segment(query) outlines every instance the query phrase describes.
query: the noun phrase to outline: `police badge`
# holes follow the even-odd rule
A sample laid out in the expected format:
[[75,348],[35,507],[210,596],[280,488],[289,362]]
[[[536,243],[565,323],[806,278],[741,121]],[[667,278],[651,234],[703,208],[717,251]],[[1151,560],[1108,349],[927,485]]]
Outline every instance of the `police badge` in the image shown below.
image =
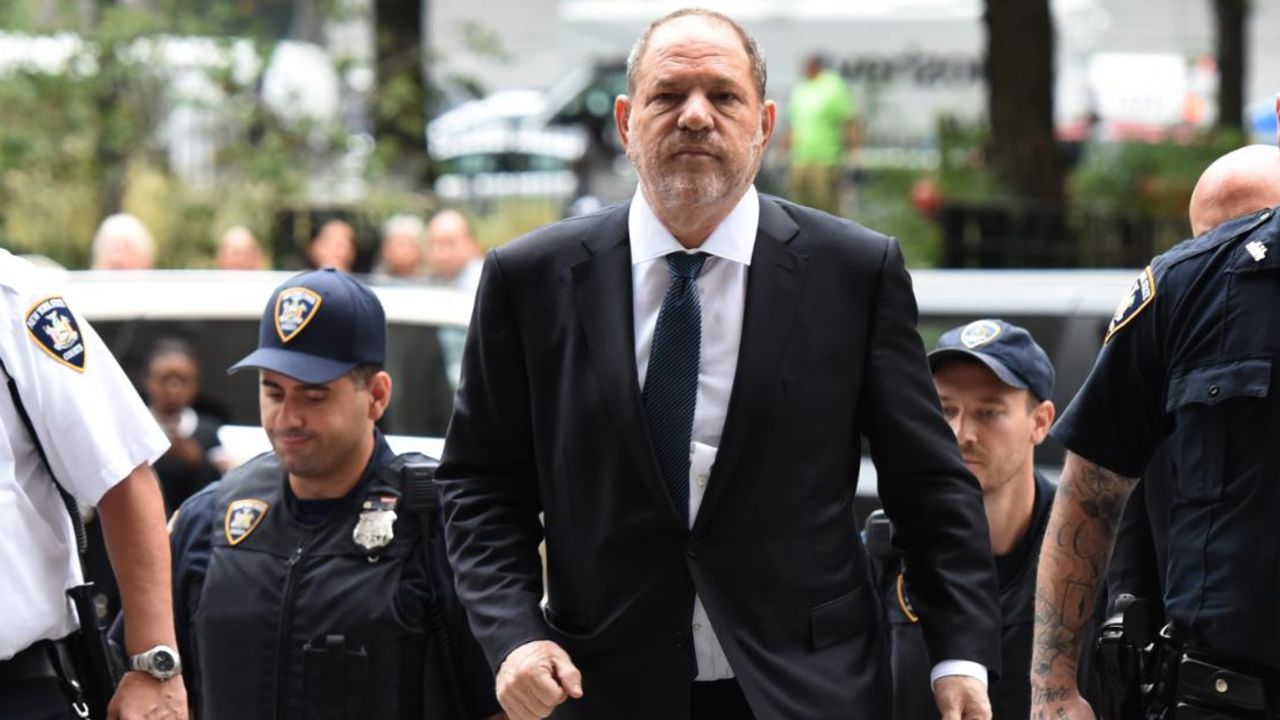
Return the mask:
[[258,527],[268,508],[268,504],[262,500],[254,499],[239,499],[230,503],[224,517],[224,535],[231,546],[237,545],[245,539]]
[[371,496],[364,501],[360,515],[352,535],[354,542],[366,551],[371,553],[389,544],[394,538],[393,526],[397,516],[395,511],[398,501],[397,496]]
[[25,321],[29,334],[45,352],[58,362],[80,372],[84,372],[86,355],[85,348],[77,322],[63,298],[55,296],[39,301],[29,309]]

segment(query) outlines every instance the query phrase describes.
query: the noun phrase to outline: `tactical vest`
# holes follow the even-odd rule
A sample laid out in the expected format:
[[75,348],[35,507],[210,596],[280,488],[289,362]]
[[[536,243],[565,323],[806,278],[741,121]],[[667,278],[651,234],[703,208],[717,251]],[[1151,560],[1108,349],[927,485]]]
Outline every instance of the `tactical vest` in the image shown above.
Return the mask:
[[[375,467],[368,478],[318,527],[299,524],[286,506],[285,473],[274,454],[268,453],[243,466],[221,484],[216,497],[211,555],[194,624],[194,645],[200,660],[201,720],[245,720],[450,718],[457,714],[423,697],[434,693],[424,686],[424,666],[437,623],[424,520],[419,491],[430,491],[434,463],[423,456],[403,456]],[[406,475],[422,474],[423,462],[431,463],[426,475],[406,482]]]

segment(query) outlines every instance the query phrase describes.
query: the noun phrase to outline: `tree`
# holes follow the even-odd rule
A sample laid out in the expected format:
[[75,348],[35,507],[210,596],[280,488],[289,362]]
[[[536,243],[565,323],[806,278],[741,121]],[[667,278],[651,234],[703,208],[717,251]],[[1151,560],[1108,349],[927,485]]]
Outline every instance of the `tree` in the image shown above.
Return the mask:
[[1219,79],[1217,127],[1244,132],[1244,93],[1246,77],[1247,35],[1246,31],[1249,12],[1249,0],[1212,0],[1216,23],[1216,44]]
[[391,171],[412,183],[426,179],[428,164],[425,143],[427,88],[423,58],[424,0],[376,0],[374,8],[376,89],[374,96],[374,131],[378,149],[378,157]]
[[984,18],[987,34],[985,72],[988,91],[988,114],[991,130],[989,154],[997,172],[1015,197],[1057,205],[1062,202],[1065,165],[1055,143],[1053,114],[1054,70],[1053,64],[1054,42],[1050,0],[987,0]]

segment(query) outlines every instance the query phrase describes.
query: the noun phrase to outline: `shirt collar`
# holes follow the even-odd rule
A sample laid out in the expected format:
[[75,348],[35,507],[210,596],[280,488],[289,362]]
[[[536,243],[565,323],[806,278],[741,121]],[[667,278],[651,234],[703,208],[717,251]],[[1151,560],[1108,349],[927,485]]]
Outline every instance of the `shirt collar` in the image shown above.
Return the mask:
[[[735,207],[715,229],[697,251],[749,266],[751,262],[758,226],[760,208],[757,190],[750,185]],[[632,265],[661,257],[674,252],[686,250],[656,216],[646,200],[641,189],[638,185],[629,209],[628,222]]]

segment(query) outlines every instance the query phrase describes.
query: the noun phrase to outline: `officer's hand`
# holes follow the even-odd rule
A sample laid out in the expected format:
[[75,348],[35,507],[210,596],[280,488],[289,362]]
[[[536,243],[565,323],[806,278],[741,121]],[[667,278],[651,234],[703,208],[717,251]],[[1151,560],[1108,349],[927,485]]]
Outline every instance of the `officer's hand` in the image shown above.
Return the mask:
[[537,720],[548,717],[554,708],[569,698],[579,698],[583,696],[581,673],[572,663],[567,653],[556,643],[544,640],[531,642],[518,647],[508,655],[498,670],[496,685],[498,701],[511,720]]
[[132,671],[124,675],[108,707],[108,720],[187,720],[187,696],[182,676],[178,675],[165,681],[160,681],[145,672]]
[[1096,720],[1096,716],[1088,702],[1083,699],[1077,691],[1058,690],[1051,692],[1047,698],[1045,693],[1033,687],[1032,694],[1031,719],[1036,720]]
[[942,720],[991,720],[992,712],[986,686],[976,678],[960,675],[949,675],[939,678],[933,685],[934,697]]

